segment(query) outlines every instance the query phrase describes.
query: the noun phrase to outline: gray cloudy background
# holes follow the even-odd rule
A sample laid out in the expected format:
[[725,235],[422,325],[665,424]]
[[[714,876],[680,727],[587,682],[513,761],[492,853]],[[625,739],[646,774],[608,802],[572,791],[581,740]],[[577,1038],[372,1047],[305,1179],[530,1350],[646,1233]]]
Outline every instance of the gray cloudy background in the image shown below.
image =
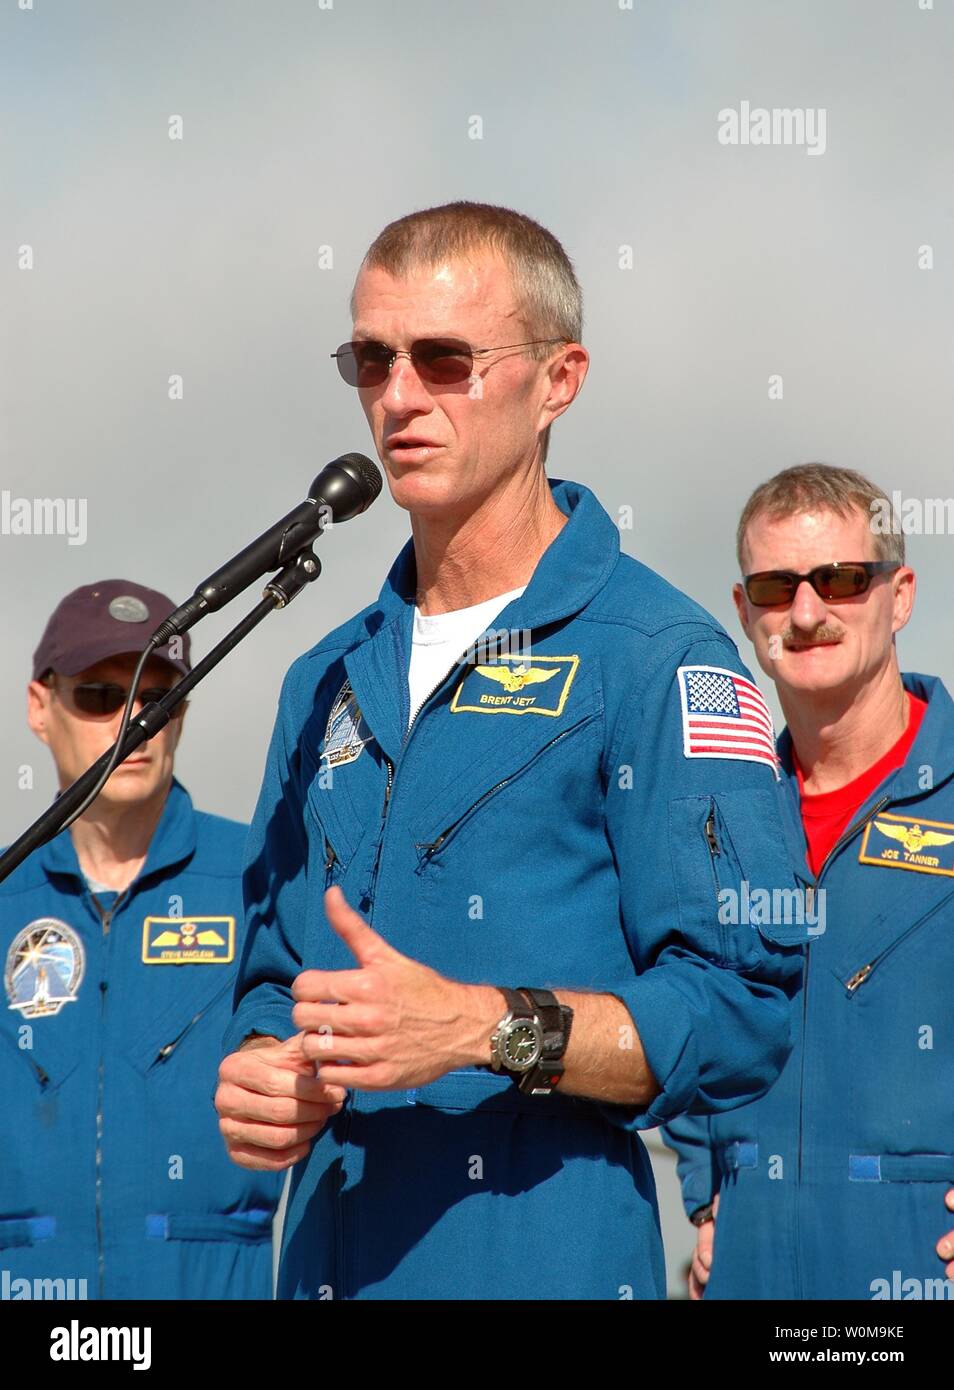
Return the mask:
[[[25,729],[24,696],[31,654],[54,602],[81,582],[131,576],[178,599],[304,495],[321,465],[343,451],[373,451],[356,395],[341,383],[327,354],[350,333],[347,298],[364,249],[384,224],[410,210],[462,197],[511,205],[545,223],[565,244],[583,285],[592,369],[581,397],[554,428],[547,471],[591,486],[609,510],[636,509],[623,546],[709,606],[750,656],[730,606],[735,518],[751,488],[783,466],[817,458],[857,468],[908,498],[951,495],[954,34],[951,0],[826,0],[634,0],[405,0],[92,0],[0,0],[0,486],[14,495],[88,499],[88,541],[0,535],[3,635],[0,693],[0,844],[14,838],[50,801],[56,787],[47,754]],[[321,542],[324,577],[235,652],[193,698],[176,770],[203,809],[248,819],[254,806],[280,681],[292,658],[372,598],[409,527],[386,493],[371,512]],[[915,617],[899,641],[903,666],[951,678],[950,536],[908,540],[922,586]],[[746,100],[754,107],[825,107],[828,149],[721,146],[717,112]],[[253,592],[194,631],[200,655],[255,601]],[[784,400],[768,400],[768,377],[783,376]],[[182,374],[184,399],[168,400],[169,375]],[[17,789],[22,764],[35,768],[34,790]],[[621,245],[634,246],[635,270],[618,268]],[[934,247],[934,270],[918,269],[920,246]],[[183,117],[184,139],[168,139],[169,116]],[[34,269],[17,269],[21,246],[33,247]],[[332,247],[333,269],[319,268],[319,247]],[[483,139],[468,137],[473,115],[483,119]]]

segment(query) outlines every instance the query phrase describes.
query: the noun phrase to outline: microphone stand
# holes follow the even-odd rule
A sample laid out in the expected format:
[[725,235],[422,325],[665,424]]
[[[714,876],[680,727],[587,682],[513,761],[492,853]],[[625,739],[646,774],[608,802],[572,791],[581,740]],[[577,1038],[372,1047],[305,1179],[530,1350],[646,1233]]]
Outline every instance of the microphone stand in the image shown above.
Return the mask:
[[[263,598],[200,662],[158,701],[148,703],[130,723],[122,745],[122,755],[117,766],[133,751],[160,731],[169,722],[172,712],[198,683],[271,612],[286,607],[306,585],[317,579],[321,571],[320,561],[308,545],[266,584]],[[0,883],[37,848],[54,837],[71,814],[82,802],[105,768],[115,748],[115,743],[55,800],[49,808],[0,856]]]

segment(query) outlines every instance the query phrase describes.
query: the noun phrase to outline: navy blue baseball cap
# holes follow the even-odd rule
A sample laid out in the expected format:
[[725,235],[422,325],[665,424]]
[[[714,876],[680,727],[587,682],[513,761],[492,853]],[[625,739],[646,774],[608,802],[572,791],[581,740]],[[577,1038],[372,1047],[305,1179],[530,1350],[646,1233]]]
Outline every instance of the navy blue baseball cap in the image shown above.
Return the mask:
[[[33,658],[33,679],[38,680],[50,670],[70,677],[102,660],[127,653],[141,653],[155,629],[178,606],[164,594],[128,580],[110,579],[76,588],[59,603],[50,618]],[[181,657],[172,657],[168,644],[156,649],[154,655],[182,674],[187,674],[191,668],[189,635],[181,637]]]

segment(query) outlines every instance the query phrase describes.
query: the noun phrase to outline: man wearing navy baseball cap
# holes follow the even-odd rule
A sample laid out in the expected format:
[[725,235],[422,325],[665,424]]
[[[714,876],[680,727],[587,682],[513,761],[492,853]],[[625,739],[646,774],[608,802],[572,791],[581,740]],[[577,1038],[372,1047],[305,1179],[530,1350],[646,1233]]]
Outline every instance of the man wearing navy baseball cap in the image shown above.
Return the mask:
[[[184,704],[164,729],[117,767],[86,813],[27,859],[0,887],[0,946],[7,1006],[0,1017],[0,1146],[0,1260],[3,1298],[269,1298],[271,1294],[271,1225],[281,1186],[277,1174],[240,1171],[226,1156],[211,1099],[242,941],[241,862],[246,826],[197,811],[173,772]],[[28,724],[52,753],[62,791],[114,743],[137,659],[155,628],[176,606],[161,592],[115,578],[77,588],[56,606],[36,650],[28,693]],[[145,667],[134,712],[172,686],[190,667],[187,636],[157,650]]]

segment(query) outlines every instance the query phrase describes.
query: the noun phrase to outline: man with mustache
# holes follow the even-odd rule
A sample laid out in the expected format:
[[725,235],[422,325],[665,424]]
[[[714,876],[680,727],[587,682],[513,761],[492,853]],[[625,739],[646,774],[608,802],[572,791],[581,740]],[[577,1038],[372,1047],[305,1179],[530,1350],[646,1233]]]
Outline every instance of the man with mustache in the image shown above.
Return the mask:
[[779,1079],[765,1096],[726,1115],[676,1119],[665,1132],[678,1153],[685,1205],[700,1230],[690,1276],[691,1298],[861,1299],[954,1297],[954,1111],[950,1102],[954,1047],[950,1000],[954,989],[954,705],[939,678],[900,671],[895,636],[908,623],[915,597],[915,574],[905,563],[904,539],[885,493],[853,470],[813,464],[789,468],[755,490],[742,513],[737,540],[742,576],[732,591],[741,622],[763,670],[775,681],[787,724],[778,742],[786,788],[803,824],[805,881],[810,894],[825,895],[824,930],[808,945],[793,1049]]

